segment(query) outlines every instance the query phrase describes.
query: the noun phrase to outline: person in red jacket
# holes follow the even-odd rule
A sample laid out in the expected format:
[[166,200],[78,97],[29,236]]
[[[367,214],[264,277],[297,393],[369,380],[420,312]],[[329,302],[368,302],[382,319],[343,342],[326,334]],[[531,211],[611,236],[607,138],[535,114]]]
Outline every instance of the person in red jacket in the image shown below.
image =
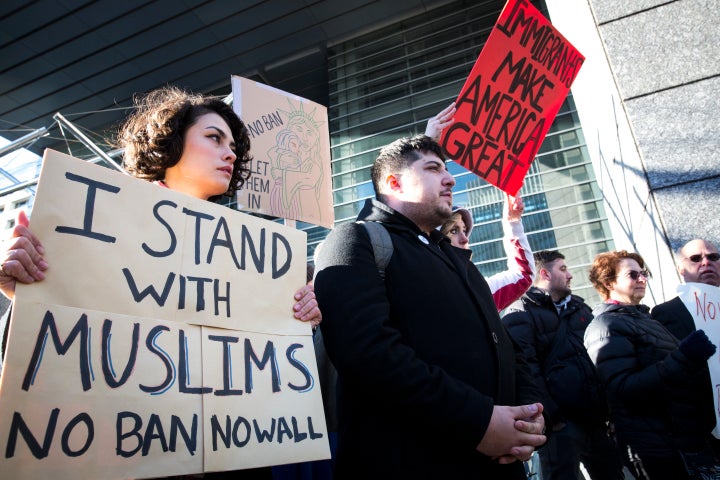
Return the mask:
[[[522,296],[532,284],[535,277],[535,265],[532,252],[522,226],[521,216],[524,210],[524,205],[520,196],[506,196],[503,206],[502,224],[504,233],[503,244],[507,258],[507,270],[497,273],[486,278],[498,311],[502,310]],[[443,224],[440,231],[450,239],[452,245],[459,248],[470,249],[469,240],[473,227],[473,217],[467,209],[459,207],[453,207],[453,214]]]
[[[503,208],[502,224],[504,233],[503,244],[507,257],[507,270],[486,278],[498,310],[502,310],[519,298],[533,283],[535,272],[533,257],[527,238],[524,232],[521,217],[524,210],[524,205],[521,196],[506,196]],[[441,232],[448,236],[453,246],[469,249],[469,240],[474,224],[471,213],[466,209],[459,207],[453,207],[453,214],[441,225]],[[426,135],[438,141],[444,128],[452,124],[456,109],[454,102],[428,120],[425,132]]]
[[[693,239],[678,249],[676,253],[677,268],[678,272],[685,283],[699,283],[716,287],[720,287],[720,254],[715,246],[708,241],[701,239]],[[678,340],[682,340],[696,331],[696,325],[692,315],[679,296],[651,308],[651,317],[663,324]],[[706,379],[706,387],[703,393],[706,399],[705,404],[710,407],[714,406],[713,386],[708,368],[703,374]],[[716,455],[720,458],[720,440],[713,436],[709,441]]]

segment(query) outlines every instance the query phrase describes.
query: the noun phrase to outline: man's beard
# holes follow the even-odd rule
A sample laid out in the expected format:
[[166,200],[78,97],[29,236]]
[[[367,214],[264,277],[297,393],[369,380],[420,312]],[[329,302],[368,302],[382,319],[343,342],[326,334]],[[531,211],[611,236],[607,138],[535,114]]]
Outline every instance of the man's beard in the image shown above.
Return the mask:
[[566,296],[571,294],[572,291],[570,286],[568,285],[564,285],[557,287],[555,290],[557,295],[562,298],[566,297]]
[[436,227],[440,226],[451,217],[453,213],[452,208],[438,205],[434,210],[435,217]]

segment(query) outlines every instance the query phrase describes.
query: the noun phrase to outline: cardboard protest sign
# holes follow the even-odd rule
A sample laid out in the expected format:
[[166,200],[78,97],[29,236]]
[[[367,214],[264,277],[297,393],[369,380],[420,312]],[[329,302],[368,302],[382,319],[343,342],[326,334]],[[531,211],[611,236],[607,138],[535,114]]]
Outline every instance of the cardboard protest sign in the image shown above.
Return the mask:
[[251,139],[252,175],[238,194],[238,204],[240,209],[287,219],[298,220],[331,228],[334,220],[331,177],[331,160],[327,108],[314,102],[239,76],[233,76],[231,80],[233,92],[233,107],[248,127]]
[[455,122],[444,130],[440,142],[447,156],[509,194],[517,194],[524,178],[571,86],[585,59],[550,23],[528,0],[509,0],[502,12],[461,91],[456,101]]
[[711,380],[713,387],[713,399],[716,418],[716,424],[712,434],[720,440],[720,288],[710,285],[698,283],[688,283],[678,286],[678,295],[694,319],[696,328],[704,330],[711,342],[716,345],[719,349],[708,361]]
[[0,478],[142,478],[235,469],[326,458],[330,457],[310,327],[292,318],[293,291],[305,283],[305,233],[83,162],[57,152],[46,151],[30,227],[42,241],[49,267],[45,280],[31,285],[18,285],[0,386]]

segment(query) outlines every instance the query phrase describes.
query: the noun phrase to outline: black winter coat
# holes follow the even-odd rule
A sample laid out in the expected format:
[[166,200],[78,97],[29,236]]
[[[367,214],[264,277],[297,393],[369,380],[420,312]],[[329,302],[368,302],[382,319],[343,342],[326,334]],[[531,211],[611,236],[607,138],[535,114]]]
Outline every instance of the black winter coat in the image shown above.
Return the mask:
[[[607,405],[599,378],[583,344],[585,331],[593,317],[590,308],[580,296],[572,295],[559,314],[550,295],[540,288],[533,286],[522,297],[507,308],[503,321],[512,337],[521,347],[532,373],[543,393],[544,412],[550,424],[572,421],[587,424],[603,425],[608,417]],[[561,322],[566,323],[566,332],[559,341],[558,350],[549,359]]]
[[685,306],[683,302],[678,296],[671,300],[657,305],[651,310],[651,317],[657,320],[667,328],[678,340],[682,340],[696,330],[695,323],[692,316]]
[[494,405],[520,405],[538,401],[540,397],[524,361],[502,325],[486,282],[472,263],[460,257],[443,235],[434,230],[428,238],[410,220],[378,201],[367,202],[358,219],[382,222],[390,234],[395,249],[382,279],[379,275],[368,234],[363,226],[353,222],[336,227],[323,243],[316,261],[315,291],[323,315],[322,332],[328,353],[338,371],[338,400],[339,438],[335,478],[469,478],[522,479],[524,475],[521,462],[503,466],[476,451],[490,420]]
[[678,340],[662,325],[650,317],[648,307],[640,305],[601,304],[594,309],[595,318],[586,331],[585,344],[607,389],[611,412],[619,442],[630,447],[640,455],[659,456],[670,456],[679,450],[696,451],[708,444],[715,422],[712,413],[705,404],[707,397],[702,394],[707,387],[703,364],[692,362],[678,350]]
[[[652,308],[651,313],[651,317],[665,326],[677,339],[681,341],[686,337],[696,330],[695,321],[683,302],[678,296],[669,301],[659,304]],[[709,411],[706,415],[711,415],[715,420],[715,424],[717,424],[717,419],[714,412],[714,396],[713,392],[714,388],[711,379],[707,362],[703,366],[704,373],[702,374],[705,379],[704,382],[706,386],[704,393],[706,399],[704,403]],[[711,441],[716,453],[720,459],[720,440],[712,436]]]

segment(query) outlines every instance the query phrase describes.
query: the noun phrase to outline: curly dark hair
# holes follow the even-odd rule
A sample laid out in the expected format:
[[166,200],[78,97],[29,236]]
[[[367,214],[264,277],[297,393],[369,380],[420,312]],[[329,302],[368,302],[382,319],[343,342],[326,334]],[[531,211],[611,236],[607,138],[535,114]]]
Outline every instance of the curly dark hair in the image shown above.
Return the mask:
[[616,280],[619,263],[624,259],[629,258],[635,260],[642,269],[646,269],[646,264],[640,254],[623,250],[619,250],[598,254],[595,258],[589,272],[589,279],[604,301],[609,298],[610,293],[606,285],[610,284]]
[[125,122],[118,134],[116,142],[118,146],[125,149],[123,164],[126,170],[135,177],[150,181],[164,180],[166,169],[177,164],[183,153],[185,134],[201,115],[215,113],[222,117],[229,126],[235,145],[236,158],[227,192],[210,199],[214,200],[222,196],[232,197],[243,185],[250,175],[250,142],[248,129],[229,105],[218,99],[190,93],[173,86],[167,86],[150,92],[143,96],[135,97],[136,110]]
[[386,176],[391,173],[397,173],[406,169],[415,161],[421,159],[421,153],[435,153],[440,159],[444,159],[441,147],[435,140],[425,135],[417,135],[412,137],[406,137],[398,139],[382,148],[371,169],[371,176],[373,185],[377,199],[382,200],[382,195],[380,191],[381,184]]

